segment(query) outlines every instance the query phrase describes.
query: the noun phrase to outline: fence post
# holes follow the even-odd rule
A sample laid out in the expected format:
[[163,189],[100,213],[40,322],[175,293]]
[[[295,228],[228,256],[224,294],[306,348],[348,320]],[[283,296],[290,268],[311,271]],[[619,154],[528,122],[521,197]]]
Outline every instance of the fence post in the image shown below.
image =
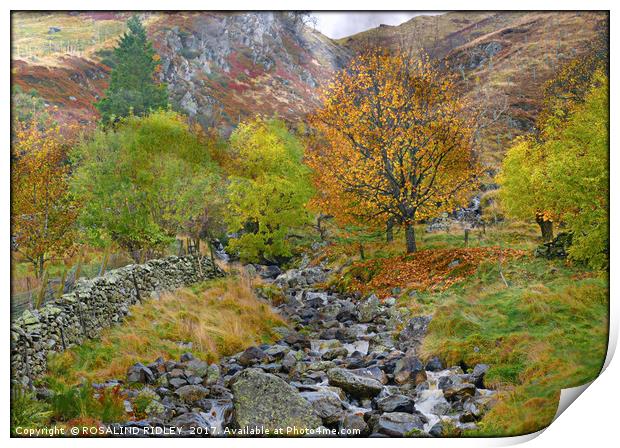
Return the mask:
[[48,271],[46,270],[45,269],[42,279],[40,288],[38,293],[35,299],[34,308],[37,309],[41,306],[45,298],[45,294],[47,289],[48,279]]
[[67,274],[67,270],[66,266],[63,270],[61,278],[59,287],[57,293],[57,298],[60,299],[60,298],[64,293],[65,283]]
[[104,274],[107,268],[108,263],[109,259],[109,248],[106,248],[106,250],[103,257],[101,267],[100,265],[100,270],[98,275],[100,276]]

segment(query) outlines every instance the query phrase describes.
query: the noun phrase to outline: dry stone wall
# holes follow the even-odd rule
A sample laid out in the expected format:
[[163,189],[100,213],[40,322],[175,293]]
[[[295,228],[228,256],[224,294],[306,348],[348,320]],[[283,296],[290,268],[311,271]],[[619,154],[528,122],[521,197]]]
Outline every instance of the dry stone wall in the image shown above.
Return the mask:
[[130,306],[148,298],[160,291],[171,290],[212,278],[225,275],[208,257],[198,256],[185,256],[152,260],[144,264],[127,266],[107,272],[102,276],[87,280],[80,279],[71,293],[66,294],[37,310],[27,310],[18,318],[13,321],[11,327],[11,368],[13,381],[26,385],[45,372],[47,365],[47,357],[50,352],[60,352],[87,339],[97,338],[103,329],[122,321],[128,313]]

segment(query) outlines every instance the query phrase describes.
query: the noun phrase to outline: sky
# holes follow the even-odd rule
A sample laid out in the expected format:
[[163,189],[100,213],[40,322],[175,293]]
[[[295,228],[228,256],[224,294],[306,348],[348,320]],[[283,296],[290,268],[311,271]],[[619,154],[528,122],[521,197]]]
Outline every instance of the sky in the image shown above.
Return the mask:
[[397,25],[407,21],[413,17],[420,15],[433,15],[439,13],[431,12],[378,12],[374,11],[362,12],[327,12],[315,12],[311,14],[317,18],[317,24],[316,29],[327,36],[336,39],[348,36],[372,28],[379,26],[380,24]]

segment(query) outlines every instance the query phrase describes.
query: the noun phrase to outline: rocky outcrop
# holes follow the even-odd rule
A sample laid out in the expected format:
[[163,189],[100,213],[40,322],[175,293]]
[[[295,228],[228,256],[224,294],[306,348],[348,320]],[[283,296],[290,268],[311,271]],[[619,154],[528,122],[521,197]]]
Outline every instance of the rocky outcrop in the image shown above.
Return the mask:
[[240,13],[180,13],[176,16],[164,15],[150,27],[150,35],[162,60],[161,79],[168,84],[171,99],[176,106],[207,128],[217,125],[229,128],[251,115],[260,114],[296,119],[313,110],[318,104],[318,86],[325,81],[351,57],[349,51],[293,18],[290,13],[270,12]]
[[[131,265],[110,271],[102,276],[87,280],[82,279],[77,282],[73,292],[66,294],[37,310],[27,310],[11,324],[11,362],[12,380],[22,384],[28,384],[46,370],[47,357],[50,352],[60,352],[85,340],[98,337],[103,329],[122,321],[129,311],[130,306],[150,297],[159,291],[171,290],[225,274],[206,257],[186,256],[153,260],[141,265]],[[153,374],[146,366],[134,366],[128,379],[131,382],[151,382]]]

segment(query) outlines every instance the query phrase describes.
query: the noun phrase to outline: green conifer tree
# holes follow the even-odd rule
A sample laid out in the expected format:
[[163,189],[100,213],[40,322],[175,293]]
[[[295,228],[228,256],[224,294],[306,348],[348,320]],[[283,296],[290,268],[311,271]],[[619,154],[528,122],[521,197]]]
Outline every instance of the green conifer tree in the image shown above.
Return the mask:
[[156,83],[154,75],[159,63],[159,59],[147,37],[145,28],[137,17],[133,16],[127,22],[128,30],[121,38],[119,44],[114,51],[115,58],[117,62],[116,66],[112,69],[110,83],[104,98],[95,104],[101,114],[103,123],[108,123],[120,117],[125,117],[131,114],[142,116],[153,110],[167,107],[168,103],[167,85]]

